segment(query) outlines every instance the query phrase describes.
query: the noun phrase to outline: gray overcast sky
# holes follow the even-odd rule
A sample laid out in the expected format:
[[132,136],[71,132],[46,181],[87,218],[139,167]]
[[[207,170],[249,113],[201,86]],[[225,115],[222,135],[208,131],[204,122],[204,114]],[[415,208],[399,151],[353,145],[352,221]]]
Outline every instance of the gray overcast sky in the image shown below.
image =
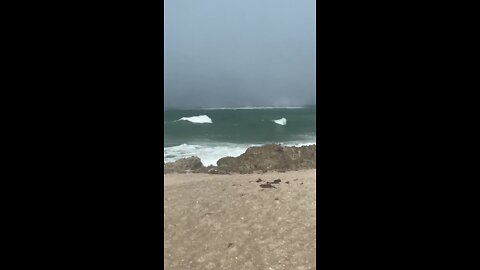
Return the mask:
[[214,107],[275,106],[287,106],[315,104],[316,73],[316,0],[165,0],[164,52],[165,108]]

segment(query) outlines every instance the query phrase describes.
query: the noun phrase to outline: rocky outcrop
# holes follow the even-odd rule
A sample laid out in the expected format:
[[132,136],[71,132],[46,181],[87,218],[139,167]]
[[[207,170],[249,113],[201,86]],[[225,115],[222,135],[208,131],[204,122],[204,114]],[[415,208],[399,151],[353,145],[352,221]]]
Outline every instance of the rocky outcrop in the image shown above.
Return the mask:
[[278,145],[271,144],[258,147],[249,147],[246,152],[238,157],[227,157],[220,159],[217,163],[219,168],[230,172],[247,173],[251,173],[256,171],[260,171],[264,172],[273,170],[277,171],[281,171],[316,168],[316,145],[297,147],[285,147]]
[[164,173],[175,173],[173,172],[179,173],[194,172],[206,167],[204,167],[199,157],[192,156],[192,157],[180,159],[172,163],[164,163]]
[[224,157],[217,161],[217,166],[212,166],[204,167],[199,158],[197,157],[184,158],[172,163],[164,163],[164,167],[165,173],[183,173],[188,172],[218,174],[262,172],[273,171],[283,171],[316,168],[316,145],[312,145],[299,147],[285,147],[280,145],[270,144],[264,146],[248,148],[245,153],[237,157]]

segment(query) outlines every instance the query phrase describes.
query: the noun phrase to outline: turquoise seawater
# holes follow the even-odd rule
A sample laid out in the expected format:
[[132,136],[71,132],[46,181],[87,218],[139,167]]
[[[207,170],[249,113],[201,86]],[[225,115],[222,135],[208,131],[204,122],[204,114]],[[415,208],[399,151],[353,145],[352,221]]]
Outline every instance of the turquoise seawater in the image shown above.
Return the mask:
[[225,156],[237,156],[243,153],[249,146],[260,145],[268,143],[279,143],[287,145],[301,145],[312,144],[316,142],[316,107],[307,108],[279,108],[257,109],[211,109],[189,110],[173,110],[165,111],[164,118],[164,162],[170,162],[180,158],[194,155],[200,157],[205,165],[215,164],[218,159]]

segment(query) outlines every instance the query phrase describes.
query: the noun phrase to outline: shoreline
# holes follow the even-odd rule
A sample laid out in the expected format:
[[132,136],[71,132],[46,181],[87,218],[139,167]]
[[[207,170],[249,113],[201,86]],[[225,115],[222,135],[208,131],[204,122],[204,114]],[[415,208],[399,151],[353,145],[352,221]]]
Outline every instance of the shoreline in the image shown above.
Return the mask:
[[316,145],[316,138],[312,138],[308,140],[289,141],[278,143],[240,143],[218,142],[207,142],[187,143],[164,146],[164,161],[167,163],[172,163],[180,159],[195,156],[200,158],[204,166],[217,166],[216,162],[220,159],[228,156],[237,157],[244,153],[249,147],[259,147],[271,144],[276,144],[285,147],[296,147]]
[[182,158],[172,162],[164,163],[164,174],[175,173],[186,173],[190,172],[197,173],[222,174],[238,173],[245,174],[259,172],[277,171],[281,172],[290,171],[295,171],[301,169],[316,169],[316,144],[305,145],[301,146],[288,146],[280,144],[264,144],[266,145],[249,147],[241,154],[234,157],[228,156],[220,158],[216,161],[217,166],[211,165],[205,167],[200,158],[196,156],[192,156],[188,158]]

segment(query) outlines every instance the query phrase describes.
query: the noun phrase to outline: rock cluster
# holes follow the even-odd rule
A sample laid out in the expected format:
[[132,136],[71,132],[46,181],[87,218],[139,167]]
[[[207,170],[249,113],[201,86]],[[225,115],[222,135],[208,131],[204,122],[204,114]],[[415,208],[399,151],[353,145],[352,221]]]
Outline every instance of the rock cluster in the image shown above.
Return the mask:
[[312,145],[299,147],[289,147],[273,144],[269,144],[258,147],[251,147],[247,149],[245,153],[237,157],[224,157],[217,161],[217,166],[212,166],[204,167],[199,158],[197,157],[184,158],[171,163],[164,164],[165,173],[170,173],[174,172],[179,173],[192,172],[196,172],[216,174],[241,173],[248,173],[274,171],[284,171],[316,168],[316,145]]
[[199,170],[204,167],[199,157],[190,157],[188,158],[183,158],[176,161],[172,163],[164,163],[164,173],[180,173],[193,172]]

